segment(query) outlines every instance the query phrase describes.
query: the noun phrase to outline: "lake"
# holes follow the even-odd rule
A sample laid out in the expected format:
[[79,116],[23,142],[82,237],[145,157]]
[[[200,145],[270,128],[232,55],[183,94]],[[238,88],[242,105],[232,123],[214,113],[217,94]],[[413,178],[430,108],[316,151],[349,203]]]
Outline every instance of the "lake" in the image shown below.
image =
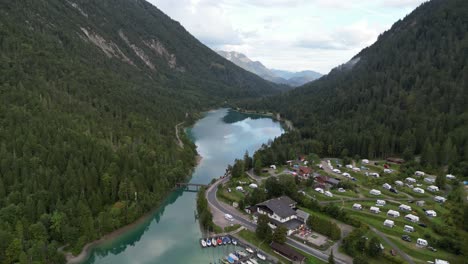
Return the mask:
[[[229,253],[227,247],[222,247],[202,249],[198,241],[203,235],[195,216],[196,200],[196,193],[179,191],[171,193],[151,217],[130,231],[93,249],[89,259],[84,263],[89,264],[121,264],[134,263],[138,264],[161,263],[212,263]],[[198,153],[203,157],[195,169],[190,182],[206,184],[224,174],[228,165],[233,163],[236,158],[242,158],[246,150],[251,155],[264,144],[283,134],[284,130],[278,122],[266,117],[255,115],[249,115],[226,109],[220,109],[206,112],[204,117],[196,122],[193,127],[187,129],[188,136],[196,143]]]

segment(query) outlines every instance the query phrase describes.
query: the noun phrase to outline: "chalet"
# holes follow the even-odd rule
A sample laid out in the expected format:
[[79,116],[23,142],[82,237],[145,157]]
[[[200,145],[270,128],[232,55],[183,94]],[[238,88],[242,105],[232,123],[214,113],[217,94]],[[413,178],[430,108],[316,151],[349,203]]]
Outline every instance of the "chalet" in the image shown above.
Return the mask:
[[300,166],[298,171],[298,175],[304,178],[308,178],[311,174],[312,173],[312,169],[310,167]]
[[393,228],[395,224],[394,225],[394,221],[386,219],[383,224],[385,226]]
[[419,217],[411,214],[406,214],[404,218],[409,221],[413,222],[414,223],[418,223],[419,221]]
[[285,226],[288,230],[287,234],[290,235],[296,230],[304,225],[304,221],[299,219],[295,210],[296,202],[287,196],[281,196],[281,197],[268,200],[262,203],[257,204],[257,213],[260,214],[267,215],[270,219],[270,227],[274,229],[279,226]]
[[295,262],[299,262],[300,263],[304,262],[306,258],[301,254],[287,245],[284,245],[276,242],[272,242],[270,245],[273,251]]
[[406,161],[404,159],[392,157],[389,157],[385,160],[388,162],[394,163],[397,164],[402,164]]

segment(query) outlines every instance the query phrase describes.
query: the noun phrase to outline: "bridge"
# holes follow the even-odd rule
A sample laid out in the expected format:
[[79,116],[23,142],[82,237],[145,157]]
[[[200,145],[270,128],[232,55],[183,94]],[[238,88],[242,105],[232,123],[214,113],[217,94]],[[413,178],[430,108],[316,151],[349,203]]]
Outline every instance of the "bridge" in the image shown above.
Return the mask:
[[205,184],[187,183],[176,183],[175,188],[176,189],[184,188],[184,191],[193,192],[198,192],[200,188],[204,187],[208,187],[209,186]]

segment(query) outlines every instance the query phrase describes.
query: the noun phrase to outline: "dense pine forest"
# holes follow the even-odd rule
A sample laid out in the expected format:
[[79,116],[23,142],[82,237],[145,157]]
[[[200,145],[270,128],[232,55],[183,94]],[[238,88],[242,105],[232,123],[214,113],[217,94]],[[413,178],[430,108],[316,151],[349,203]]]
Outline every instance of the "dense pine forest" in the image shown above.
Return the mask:
[[125,1],[18,0],[0,2],[0,263],[64,263],[64,257],[56,251],[60,246],[68,245],[67,250],[79,252],[84,244],[133,221],[156,206],[173,187],[175,182],[186,180],[194,164],[195,146],[183,135],[184,148],[176,144],[175,125],[183,121],[189,124],[199,111],[236,98],[254,97],[276,93],[280,88],[230,63],[203,45],[190,35],[176,22],[145,1]]
[[299,153],[315,153],[325,156],[384,158],[391,156],[399,156],[409,161],[416,160],[419,165],[435,173],[449,172],[461,177],[468,176],[468,18],[468,2],[463,0],[434,0],[423,4],[404,19],[395,23],[391,29],[381,35],[376,43],[360,52],[347,63],[332,70],[329,74],[314,82],[280,96],[275,96],[258,101],[249,101],[241,104],[242,107],[264,111],[274,111],[293,121],[294,125],[300,129],[295,133],[290,133],[277,140],[270,149],[266,149],[260,153],[266,164],[283,161],[294,157]]

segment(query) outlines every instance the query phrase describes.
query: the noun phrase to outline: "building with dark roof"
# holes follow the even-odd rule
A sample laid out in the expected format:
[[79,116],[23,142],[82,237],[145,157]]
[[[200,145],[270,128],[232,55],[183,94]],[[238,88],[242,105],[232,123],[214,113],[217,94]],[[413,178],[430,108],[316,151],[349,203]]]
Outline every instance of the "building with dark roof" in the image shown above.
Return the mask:
[[293,261],[301,263],[306,259],[305,256],[296,251],[287,245],[284,245],[276,242],[272,242],[270,245],[271,248],[276,252]]
[[304,224],[304,220],[298,218],[295,208],[297,203],[293,200],[287,196],[281,196],[281,197],[268,200],[264,202],[260,203],[256,205],[257,213],[267,215],[270,219],[270,225],[273,229],[279,226],[285,226],[288,230],[288,235],[292,234],[296,230],[300,228]]

